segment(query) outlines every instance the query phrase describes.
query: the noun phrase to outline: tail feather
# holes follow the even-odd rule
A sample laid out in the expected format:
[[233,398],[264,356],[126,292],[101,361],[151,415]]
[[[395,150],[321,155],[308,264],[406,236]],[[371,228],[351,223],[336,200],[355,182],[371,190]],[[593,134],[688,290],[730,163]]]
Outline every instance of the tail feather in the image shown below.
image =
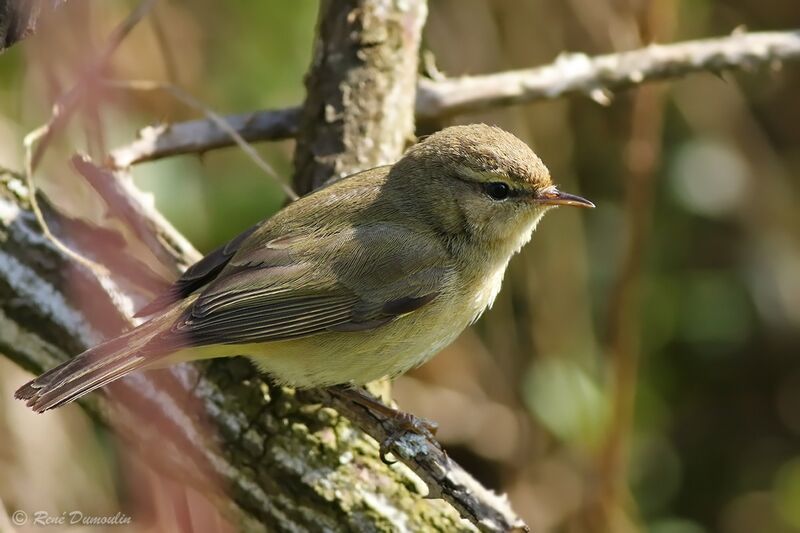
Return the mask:
[[142,356],[132,355],[128,357],[122,358],[101,367],[89,374],[85,374],[79,378],[68,380],[39,389],[29,398],[20,398],[27,400],[26,404],[37,412],[43,412],[50,409],[56,408],[71,402],[143,366],[147,361]]
[[46,372],[22,386],[15,393],[15,398],[26,401],[27,405],[37,412],[43,412],[71,402],[133,371],[147,367],[168,354],[158,350],[152,343],[171,313],[152,320],[114,339],[94,347]]

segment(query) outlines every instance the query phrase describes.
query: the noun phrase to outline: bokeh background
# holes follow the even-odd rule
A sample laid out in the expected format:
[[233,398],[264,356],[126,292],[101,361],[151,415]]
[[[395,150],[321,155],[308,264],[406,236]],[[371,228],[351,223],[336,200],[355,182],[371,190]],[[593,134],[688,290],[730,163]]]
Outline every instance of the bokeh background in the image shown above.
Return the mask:
[[[775,65],[749,73],[697,75],[618,94],[607,108],[580,96],[453,118],[452,123],[492,122],[512,131],[535,147],[563,189],[587,196],[599,206],[592,213],[561,209],[545,218],[534,239],[511,264],[504,287],[493,309],[433,361],[395,382],[395,396],[401,408],[438,421],[447,451],[489,486],[508,493],[516,509],[536,530],[589,532],[600,509],[618,514],[618,527],[658,533],[800,533],[800,208],[800,64]],[[598,54],[635,48],[653,41],[668,42],[728,34],[743,25],[752,31],[800,27],[800,5],[790,0],[431,0],[424,45],[446,75],[485,73],[552,62],[563,51]],[[173,81],[219,112],[229,113],[299,104],[303,97],[302,77],[309,63],[317,2],[163,0],[115,53],[109,76]],[[11,399],[13,390],[29,377],[0,358],[0,497],[6,509],[76,509],[112,513],[130,504],[132,489],[126,484],[112,438],[75,407],[36,417]],[[71,1],[45,21],[36,35],[0,56],[0,167],[22,169],[22,136],[46,120],[55,97],[70,86],[114,25],[128,14],[133,2]],[[168,218],[201,250],[207,251],[278,209],[285,202],[279,188],[237,148],[136,166],[134,176]],[[196,113],[163,94],[103,94],[96,112],[83,112],[49,152],[40,172],[41,187],[68,212],[102,220],[101,205],[65,162],[76,149],[97,155],[133,139],[139,126],[197,117]],[[284,176],[291,176],[292,141],[256,145],[259,152]],[[155,527],[138,520],[137,531]],[[424,133],[445,124],[424,124]]]

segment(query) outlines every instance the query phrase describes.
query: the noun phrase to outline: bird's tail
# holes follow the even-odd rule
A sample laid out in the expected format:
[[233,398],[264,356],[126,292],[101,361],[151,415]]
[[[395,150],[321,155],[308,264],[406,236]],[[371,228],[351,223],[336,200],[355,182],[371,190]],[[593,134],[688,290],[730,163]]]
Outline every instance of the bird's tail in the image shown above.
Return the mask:
[[122,335],[94,347],[42,374],[19,388],[15,393],[15,398],[26,401],[27,405],[37,412],[41,412],[61,406],[77,399],[134,371],[150,365],[164,356],[163,350],[159,350],[154,339],[163,328],[171,312],[165,316],[157,317]]

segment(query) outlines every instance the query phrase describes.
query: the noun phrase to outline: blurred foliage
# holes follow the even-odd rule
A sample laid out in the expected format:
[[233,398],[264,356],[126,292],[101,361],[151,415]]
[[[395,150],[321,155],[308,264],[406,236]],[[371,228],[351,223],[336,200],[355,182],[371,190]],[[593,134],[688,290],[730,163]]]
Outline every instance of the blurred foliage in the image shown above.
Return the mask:
[[[800,531],[800,209],[800,98],[800,67],[794,64],[752,73],[696,76],[664,83],[660,156],[654,172],[655,192],[637,307],[636,353],[640,354],[633,429],[626,434],[628,492],[617,503],[639,529],[660,533],[735,533]],[[547,217],[530,245],[512,263],[496,307],[436,359],[396,383],[395,395],[402,408],[441,422],[441,436],[450,453],[489,484],[505,491],[535,530],[589,531],[585,517],[596,497],[599,458],[610,434],[615,383],[609,345],[613,297],[629,230],[624,199],[630,185],[628,166],[634,91],[618,95],[607,109],[579,97],[458,117],[457,122],[492,121],[518,134],[536,148],[563,189],[584,194],[599,206],[593,213],[560,211]],[[648,9],[661,13],[653,34],[674,41],[726,34],[744,24],[751,30],[800,28],[797,2],[770,0],[681,0],[657,2],[614,0],[432,0],[425,42],[447,75],[489,72],[546,63],[563,51],[602,53],[639,46]],[[159,3],[155,13],[164,38],[150,21],[137,28],[114,57],[112,77],[171,79],[221,113],[298,104],[303,99],[302,77],[310,61],[317,2],[228,2],[168,0]],[[70,2],[33,38],[0,56],[0,165],[21,168],[21,137],[44,120],[56,95],[71,84],[97,44],[127,12],[132,2]],[[196,157],[179,157],[134,168],[134,175],[172,222],[201,249],[208,250],[281,207],[281,190],[234,147]],[[92,439],[75,407],[36,421],[38,431],[24,431],[32,416],[7,398],[22,376],[3,362],[0,424],[11,437],[0,443],[0,496],[7,509],[88,505],[101,489],[108,499],[109,468],[67,445],[44,467],[31,460],[28,448],[35,439],[47,439],[53,454],[59,437],[74,443]],[[72,212],[93,213],[97,202],[64,163],[73,150],[96,154],[129,141],[143,124],[192,118],[196,114],[163,94],[105,94],[98,114],[86,111],[49,154],[39,180]],[[257,149],[282,175],[291,176],[292,142],[261,144]],[[56,471],[62,487],[43,488]],[[66,499],[63,486],[75,487]]]

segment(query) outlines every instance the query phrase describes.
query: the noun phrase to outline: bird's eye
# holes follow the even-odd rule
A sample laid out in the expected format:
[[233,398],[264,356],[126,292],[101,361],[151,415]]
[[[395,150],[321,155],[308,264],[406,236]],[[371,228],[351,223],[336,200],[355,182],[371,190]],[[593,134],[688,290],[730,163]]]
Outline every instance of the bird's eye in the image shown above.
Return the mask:
[[499,200],[504,200],[509,197],[510,192],[510,188],[506,183],[500,182],[490,182],[485,184],[484,189],[487,195],[494,200],[501,201]]

